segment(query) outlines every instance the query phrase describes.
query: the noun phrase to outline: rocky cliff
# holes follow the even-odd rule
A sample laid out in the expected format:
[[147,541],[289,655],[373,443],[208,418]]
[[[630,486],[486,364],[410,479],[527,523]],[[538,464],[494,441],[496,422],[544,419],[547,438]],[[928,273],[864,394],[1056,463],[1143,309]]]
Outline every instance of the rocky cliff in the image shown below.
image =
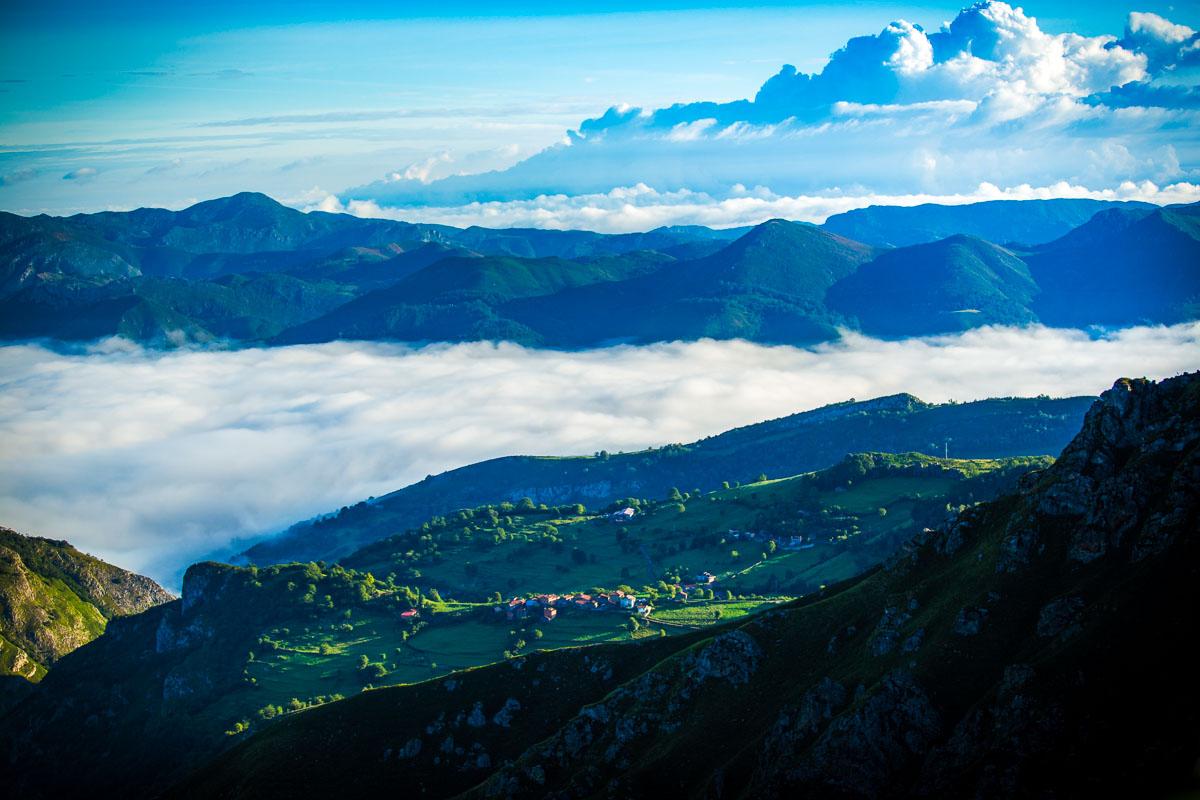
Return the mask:
[[126,571],[77,550],[67,542],[24,536],[6,528],[0,528],[0,643],[3,649],[0,671],[38,681],[49,666],[68,653],[98,637],[112,617],[134,614],[170,600],[172,596],[149,578]]

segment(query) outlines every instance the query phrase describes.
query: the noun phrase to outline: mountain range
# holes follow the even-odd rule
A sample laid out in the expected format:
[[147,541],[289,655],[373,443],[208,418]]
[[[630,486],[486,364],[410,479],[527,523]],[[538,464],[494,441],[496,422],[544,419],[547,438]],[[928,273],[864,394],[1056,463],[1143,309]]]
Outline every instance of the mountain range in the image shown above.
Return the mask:
[[1077,327],[1180,322],[1200,314],[1200,233],[1197,206],[1167,207],[1085,200],[1013,201],[957,206],[875,207],[833,216],[822,226],[773,220],[748,229],[717,230],[683,225],[634,234],[514,229],[457,228],[291,210],[262,195],[245,193],[174,211],[144,209],[56,218],[0,214],[0,338],[82,340],[117,335],[164,347],[187,343],[290,344],[351,338],[416,342],[503,339],[527,345],[571,348],[713,337],[796,344],[833,340],[843,328],[888,337],[954,332],[981,325],[1041,323]]
[[[1194,789],[1200,709],[1187,643],[1199,597],[1200,373],[1163,381],[1121,380],[1092,404],[1059,458],[997,463],[878,453],[854,455],[826,471],[641,502],[629,523],[569,506],[505,502],[433,519],[406,537],[333,565],[312,563],[253,568],[206,563],[188,569],[182,598],[112,622],[104,635],[61,659],[36,689],[0,717],[0,745],[14,767],[9,787],[26,798],[86,793],[191,797],[323,796],[344,791],[395,791],[426,797],[599,797],[676,793],[714,797],[1157,796]],[[571,609],[525,617],[526,601],[452,602],[432,589],[490,551],[513,577],[572,586],[643,553],[715,564],[718,589],[747,592],[739,560],[759,533],[798,523],[815,547],[762,554],[755,571],[822,558],[828,578],[795,597],[705,599],[704,586],[682,579],[693,600],[645,586],[658,607],[640,622],[610,611]],[[875,560],[844,570],[837,565],[872,541],[881,545]],[[428,679],[406,680],[401,676],[434,653],[439,660]],[[389,561],[430,571],[376,578]],[[603,553],[598,566],[555,542]],[[500,657],[470,651],[486,641],[506,650]],[[599,602],[596,594],[571,595],[570,604]],[[341,697],[354,680],[366,690]]]
[[736,429],[700,441],[629,453],[602,453],[581,457],[508,456],[462,467],[296,525],[248,549],[240,559],[259,564],[340,558],[370,543],[405,530],[435,516],[490,502],[530,500],[551,505],[579,503],[596,509],[626,497],[662,497],[675,487],[702,492],[750,481],[760,474],[779,477],[830,467],[850,452],[952,451],[959,458],[993,458],[1052,454],[1062,449],[1076,431],[1093,398],[1001,398],[965,403],[929,404],[907,393],[861,401],[850,401]]

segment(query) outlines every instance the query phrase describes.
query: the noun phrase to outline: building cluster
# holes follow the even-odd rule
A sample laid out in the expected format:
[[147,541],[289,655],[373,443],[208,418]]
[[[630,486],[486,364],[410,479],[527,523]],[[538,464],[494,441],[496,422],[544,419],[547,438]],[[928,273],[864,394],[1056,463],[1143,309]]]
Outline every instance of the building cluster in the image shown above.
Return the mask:
[[648,600],[639,598],[620,589],[608,593],[588,594],[543,594],[527,598],[515,597],[494,607],[495,613],[505,613],[507,620],[522,620],[536,615],[547,621],[555,619],[559,612],[569,609],[576,609],[586,611],[618,611],[635,614],[645,617],[651,613],[652,607]]
[[727,532],[726,539],[732,541],[760,542],[764,544],[774,541],[779,549],[794,550],[807,549],[814,546],[813,542],[806,542],[804,536],[800,535],[780,536],[763,531],[743,531],[731,529]]

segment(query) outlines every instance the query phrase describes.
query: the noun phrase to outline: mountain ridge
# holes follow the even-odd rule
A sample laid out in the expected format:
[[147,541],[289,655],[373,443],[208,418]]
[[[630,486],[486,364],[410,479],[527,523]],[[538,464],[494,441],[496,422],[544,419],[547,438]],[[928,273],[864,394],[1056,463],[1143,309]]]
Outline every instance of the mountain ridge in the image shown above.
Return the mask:
[[[966,230],[893,249],[849,240],[830,227],[775,219],[747,229],[714,230],[682,225],[633,234],[517,229],[456,228],[292,210],[262,195],[242,194],[175,212],[155,209],[53,218],[0,214],[0,338],[86,340],[116,334],[161,348],[190,344],[275,345],[350,339],[418,342],[504,340],[527,346],[571,349],[710,338],[805,346],[839,339],[846,328],[889,337],[952,333],[980,326],[1042,324],[1073,327],[1171,324],[1200,317],[1200,240],[1196,206],[1153,207],[1069,201],[1021,201],[1025,218],[1060,217],[1100,208],[1097,216],[1042,244],[1002,246]],[[994,216],[1010,206],[950,206],[959,217]],[[908,215],[941,214],[946,208],[893,209]]]
[[959,404],[929,405],[907,393],[869,400],[844,402],[734,429],[690,443],[625,454],[602,453],[589,457],[506,456],[448,471],[379,497],[293,526],[278,536],[254,545],[239,556],[255,563],[336,557],[435,515],[499,500],[515,502],[527,496],[538,503],[558,504],[579,502],[596,508],[626,496],[663,496],[673,487],[715,489],[724,481],[749,482],[760,473],[789,475],[830,466],[850,451],[936,451],[953,438],[955,456],[988,457],[1049,454],[1062,448],[1077,428],[1092,398],[1003,398]]
[[[674,792],[726,797],[764,797],[1075,796],[1128,792],[1154,795],[1195,789],[1199,697],[1189,672],[1185,615],[1194,612],[1200,567],[1195,484],[1200,467],[1200,374],[1159,381],[1120,380],[1089,409],[1084,425],[1053,466],[1024,480],[1020,492],[964,511],[957,519],[920,535],[882,568],[793,603],[698,635],[633,646],[645,652],[597,649],[539,654],[415,686],[379,690],[289,719],[237,746],[177,786],[171,797],[320,795],[348,773],[365,792],[404,780],[425,796],[585,798]],[[602,688],[569,681],[570,675],[614,668]],[[644,659],[655,663],[633,677],[615,668]],[[477,708],[479,724],[465,722]]]

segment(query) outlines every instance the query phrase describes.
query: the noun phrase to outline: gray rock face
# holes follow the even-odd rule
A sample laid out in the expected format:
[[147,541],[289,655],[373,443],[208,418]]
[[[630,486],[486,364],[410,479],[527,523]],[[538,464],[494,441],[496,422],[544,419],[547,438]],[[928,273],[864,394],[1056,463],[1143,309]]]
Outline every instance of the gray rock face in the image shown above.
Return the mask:
[[881,619],[872,635],[869,646],[871,653],[876,656],[883,656],[893,651],[899,642],[901,629],[912,618],[909,613],[894,606],[888,606],[884,611]]
[[1036,628],[1037,636],[1044,638],[1068,638],[1078,633],[1081,629],[1082,614],[1085,604],[1084,599],[1076,595],[1055,599],[1041,609]]
[[713,679],[724,680],[735,686],[746,684],[754,672],[762,655],[762,649],[754,639],[746,632],[738,630],[717,636],[691,659],[690,667],[697,682]]
[[961,636],[974,636],[980,632],[988,616],[988,609],[984,607],[968,607],[960,610],[953,628],[955,634]]
[[829,792],[852,797],[877,797],[884,794],[895,775],[915,765],[941,735],[943,724],[939,714],[923,687],[906,671],[897,671],[888,675],[874,691],[856,708],[837,717],[811,747],[805,757],[788,772],[789,780],[826,787]]
[[503,707],[493,716],[492,720],[495,724],[506,728],[510,726],[515,713],[521,710],[521,704],[514,698],[509,697],[506,701]]

